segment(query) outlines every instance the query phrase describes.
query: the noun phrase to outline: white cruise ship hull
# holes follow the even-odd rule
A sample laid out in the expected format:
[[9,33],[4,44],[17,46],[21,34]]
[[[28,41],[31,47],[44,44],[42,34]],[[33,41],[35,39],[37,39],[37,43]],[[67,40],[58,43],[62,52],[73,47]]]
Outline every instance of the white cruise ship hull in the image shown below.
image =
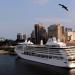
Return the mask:
[[29,55],[25,55],[24,52],[25,51],[22,51],[15,49],[16,54],[21,58],[23,59],[32,61],[46,64],[51,65],[62,67],[69,68],[75,68],[75,64],[72,64],[71,62],[71,64],[66,61],[67,60],[63,60],[51,59],[43,58]]

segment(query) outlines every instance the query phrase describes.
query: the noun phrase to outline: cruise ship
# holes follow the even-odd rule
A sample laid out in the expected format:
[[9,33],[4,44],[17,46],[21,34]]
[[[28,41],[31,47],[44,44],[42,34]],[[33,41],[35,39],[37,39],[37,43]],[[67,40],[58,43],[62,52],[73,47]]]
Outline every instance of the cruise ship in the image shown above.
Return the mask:
[[60,67],[71,68],[75,68],[75,47],[73,46],[66,46],[66,44],[61,42],[55,41],[49,39],[47,43],[45,45],[41,44],[42,45],[36,45],[31,42],[28,43],[26,42],[18,44],[15,49],[16,54],[23,59],[28,60],[35,62],[37,62],[45,64],[52,65]]

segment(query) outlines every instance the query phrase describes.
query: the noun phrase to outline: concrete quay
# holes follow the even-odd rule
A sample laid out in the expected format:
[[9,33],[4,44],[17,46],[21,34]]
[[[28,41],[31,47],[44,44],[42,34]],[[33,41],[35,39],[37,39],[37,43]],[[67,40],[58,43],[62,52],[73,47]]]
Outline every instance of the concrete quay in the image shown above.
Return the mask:
[[9,53],[9,51],[1,50],[0,51],[0,55],[4,55]]

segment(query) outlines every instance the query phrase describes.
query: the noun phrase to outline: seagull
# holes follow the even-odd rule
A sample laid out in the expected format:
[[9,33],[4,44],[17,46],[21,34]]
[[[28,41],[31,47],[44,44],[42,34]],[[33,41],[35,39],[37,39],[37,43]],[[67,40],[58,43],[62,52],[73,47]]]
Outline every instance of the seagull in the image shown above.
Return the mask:
[[62,8],[64,8],[67,12],[68,10],[68,9],[65,5],[60,4],[58,5],[62,6]]

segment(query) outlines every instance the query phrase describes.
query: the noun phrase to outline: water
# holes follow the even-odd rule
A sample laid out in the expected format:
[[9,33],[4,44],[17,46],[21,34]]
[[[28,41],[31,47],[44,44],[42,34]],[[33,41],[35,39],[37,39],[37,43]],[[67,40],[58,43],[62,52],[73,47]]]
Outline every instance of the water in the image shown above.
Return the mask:
[[19,59],[19,57],[16,61],[17,56],[4,55],[0,55],[0,75],[75,75],[75,69],[68,69],[62,68],[51,66],[47,67],[49,66],[45,67],[46,66],[37,65],[30,63],[32,64],[27,63],[26,60]]

